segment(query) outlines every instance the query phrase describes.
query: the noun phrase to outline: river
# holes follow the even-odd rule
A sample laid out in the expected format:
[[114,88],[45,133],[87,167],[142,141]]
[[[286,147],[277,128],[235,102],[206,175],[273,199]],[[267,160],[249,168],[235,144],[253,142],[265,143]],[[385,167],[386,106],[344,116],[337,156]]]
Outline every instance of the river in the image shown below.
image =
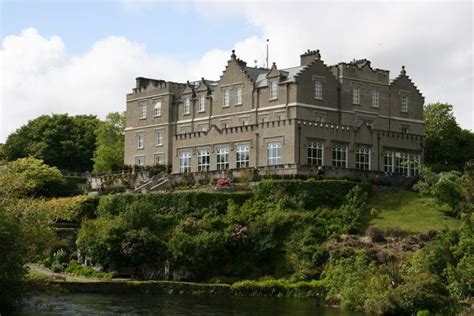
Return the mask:
[[347,312],[318,305],[313,299],[288,299],[245,297],[220,297],[164,295],[132,294],[123,295],[111,294],[81,294],[76,293],[57,296],[36,296],[24,303],[19,315],[112,315],[120,314],[133,315],[211,315],[263,315],[291,315],[297,316],[302,315],[340,316],[359,315],[363,314]]

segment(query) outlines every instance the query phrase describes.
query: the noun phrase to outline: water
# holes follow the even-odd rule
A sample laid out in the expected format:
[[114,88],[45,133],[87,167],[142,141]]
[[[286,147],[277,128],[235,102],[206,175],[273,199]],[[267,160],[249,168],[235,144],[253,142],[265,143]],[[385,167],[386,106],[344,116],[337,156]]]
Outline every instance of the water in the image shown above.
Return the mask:
[[114,315],[118,314],[127,315],[222,315],[233,315],[237,316],[254,315],[293,315],[297,316],[308,315],[335,316],[362,315],[321,306],[314,300],[308,299],[287,299],[244,297],[210,297],[188,296],[135,294],[131,295],[103,294],[66,294],[57,297],[40,296],[34,297],[24,303],[19,315]]

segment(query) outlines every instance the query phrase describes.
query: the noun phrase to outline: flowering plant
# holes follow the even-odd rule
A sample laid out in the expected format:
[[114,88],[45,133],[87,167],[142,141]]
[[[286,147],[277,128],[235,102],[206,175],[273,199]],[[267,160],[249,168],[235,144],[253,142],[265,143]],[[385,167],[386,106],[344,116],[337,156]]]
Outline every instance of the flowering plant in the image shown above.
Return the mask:
[[226,178],[220,178],[222,179],[218,179],[216,183],[219,186],[227,186],[232,184],[232,181],[230,179]]

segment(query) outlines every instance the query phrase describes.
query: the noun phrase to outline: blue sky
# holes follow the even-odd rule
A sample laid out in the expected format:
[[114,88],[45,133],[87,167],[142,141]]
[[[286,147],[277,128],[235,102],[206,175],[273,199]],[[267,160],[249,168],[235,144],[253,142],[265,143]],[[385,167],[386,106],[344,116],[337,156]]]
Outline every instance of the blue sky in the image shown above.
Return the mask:
[[238,56],[252,66],[257,59],[259,67],[264,64],[266,39],[270,37],[270,62],[275,62],[279,68],[298,66],[300,54],[308,49],[320,49],[324,62],[329,65],[364,58],[371,60],[373,67],[389,70],[392,80],[399,74],[402,64],[406,66],[407,73],[425,96],[427,102],[447,102],[454,105],[454,112],[462,127],[474,130],[473,83],[473,2],[468,0],[412,1],[374,1],[340,0],[326,1],[253,0],[191,1],[129,0],[58,0],[54,1],[34,0],[0,0],[0,35],[2,44],[0,54],[0,142],[4,142],[7,136],[26,122],[42,114],[60,113],[79,114],[95,114],[103,119],[108,112],[125,111],[125,95],[133,89],[135,76],[143,76],[174,81],[198,80],[202,77],[218,80],[234,48]]
[[213,48],[226,48],[230,50],[237,41],[243,38],[260,33],[258,28],[251,24],[242,16],[206,17],[201,14],[193,3],[174,3],[170,1],[162,1],[154,3],[141,2],[135,5],[120,1],[79,1],[8,0],[3,1],[1,37],[11,34],[17,34],[27,28],[32,26],[39,30],[43,36],[59,35],[63,40],[69,54],[80,54],[88,50],[93,43],[102,38],[113,35],[123,36],[130,40],[144,44],[148,52],[153,53],[164,52],[182,59],[201,55]]

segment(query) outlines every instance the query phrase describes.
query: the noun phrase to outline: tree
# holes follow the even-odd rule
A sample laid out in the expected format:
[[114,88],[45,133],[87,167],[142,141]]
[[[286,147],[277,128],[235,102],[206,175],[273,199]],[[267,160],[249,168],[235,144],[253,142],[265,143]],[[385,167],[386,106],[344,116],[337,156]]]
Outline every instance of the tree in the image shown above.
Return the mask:
[[8,313],[12,311],[16,303],[20,300],[25,289],[24,280],[26,273],[25,265],[27,261],[23,236],[18,222],[8,215],[6,213],[2,205],[0,204],[0,277],[0,313]]
[[463,130],[457,123],[452,111],[453,109],[452,105],[444,103],[427,104],[424,109],[425,129],[427,137],[425,147],[425,162],[437,171],[444,171],[453,169],[462,170],[465,162],[474,158],[474,134],[468,130]]
[[5,153],[7,160],[11,161],[21,158],[31,156],[43,160],[46,164],[73,171],[81,171],[92,170],[92,159],[95,148],[96,137],[94,132],[101,122],[94,116],[88,115],[70,116],[66,114],[55,114],[51,115],[43,115],[29,122],[8,136],[5,146]]
[[95,132],[96,136],[96,149],[94,153],[94,172],[108,172],[123,167],[124,155],[124,139],[125,117],[124,113],[113,112],[108,114],[104,123],[100,124]]
[[51,167],[47,165],[41,160],[33,158],[22,158],[8,163],[6,167],[0,175],[0,193],[3,197],[9,195],[18,197],[25,196],[51,196],[62,192],[66,183],[59,170],[55,167]]
[[433,196],[435,200],[438,204],[448,204],[451,209],[452,214],[457,217],[461,216],[461,211],[463,211],[468,203],[466,203],[465,190],[466,189],[463,185],[463,178],[460,172],[453,170],[436,174],[429,168],[423,166],[420,170],[421,180],[413,187],[423,194]]

